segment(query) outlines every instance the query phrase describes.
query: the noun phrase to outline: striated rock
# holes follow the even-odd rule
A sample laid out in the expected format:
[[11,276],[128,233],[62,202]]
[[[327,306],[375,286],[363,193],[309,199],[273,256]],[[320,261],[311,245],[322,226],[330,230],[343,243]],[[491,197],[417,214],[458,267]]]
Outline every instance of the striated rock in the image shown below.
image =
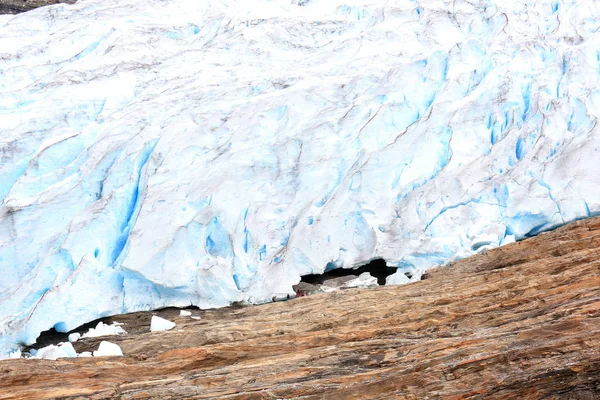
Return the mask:
[[[299,398],[306,399],[419,399],[430,398],[467,399],[489,398],[556,399],[599,399],[600,395],[600,217],[578,222],[525,241],[515,243],[457,262],[451,266],[428,271],[423,281],[403,286],[333,292],[268,305],[199,311],[202,320],[179,317],[176,309],[161,310],[158,314],[175,322],[179,329],[158,334],[147,332],[151,313],[136,313],[117,317],[129,334],[113,338],[126,356],[102,359],[10,360],[1,362],[0,399],[68,398],[255,399]],[[97,348],[100,339],[90,338],[73,343],[78,352]]]
[[16,14],[34,9],[43,6],[61,3],[74,4],[77,0],[0,0],[0,14]]

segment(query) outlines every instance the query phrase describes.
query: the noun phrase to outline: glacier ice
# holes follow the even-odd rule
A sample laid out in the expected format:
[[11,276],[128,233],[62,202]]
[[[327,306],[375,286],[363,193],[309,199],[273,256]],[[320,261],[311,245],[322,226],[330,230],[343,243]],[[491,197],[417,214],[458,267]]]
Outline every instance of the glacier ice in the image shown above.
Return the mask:
[[160,3],[137,0],[82,0],[74,5],[59,4],[14,16],[0,16],[0,344],[0,355],[6,356],[51,327],[64,333],[86,322],[112,314],[171,306],[221,307],[235,301],[263,302],[274,293],[289,293],[301,275],[321,272],[328,266],[350,268],[380,257],[400,270],[387,281],[398,284],[417,279],[424,270],[600,212],[599,135],[600,97],[600,2],[567,0],[479,0],[471,3],[442,0],[172,0]]

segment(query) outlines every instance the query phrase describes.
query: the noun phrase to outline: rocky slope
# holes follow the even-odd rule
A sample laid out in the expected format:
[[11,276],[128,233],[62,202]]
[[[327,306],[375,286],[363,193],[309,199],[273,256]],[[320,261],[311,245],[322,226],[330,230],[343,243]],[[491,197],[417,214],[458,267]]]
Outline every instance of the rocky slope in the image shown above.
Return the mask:
[[[450,267],[430,270],[423,281],[407,285],[321,294],[269,305],[194,311],[202,320],[179,317],[174,309],[155,312],[178,323],[172,332],[148,333],[150,313],[138,313],[115,317],[130,333],[109,339],[121,345],[125,356],[87,359],[37,360],[15,360],[0,362],[0,399],[69,398],[143,398],[180,399],[184,398],[271,399],[285,398],[324,399],[450,398],[593,399],[600,397],[600,218],[592,218],[457,262]],[[96,348],[101,338],[75,342],[77,352]]]
[[15,14],[31,10],[39,7],[53,4],[62,3],[73,4],[77,0],[0,0],[0,14]]

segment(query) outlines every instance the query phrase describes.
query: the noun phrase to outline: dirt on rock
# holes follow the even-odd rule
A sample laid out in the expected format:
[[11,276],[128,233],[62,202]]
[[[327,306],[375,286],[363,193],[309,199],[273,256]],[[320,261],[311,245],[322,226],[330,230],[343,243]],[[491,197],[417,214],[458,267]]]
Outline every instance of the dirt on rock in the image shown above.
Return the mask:
[[77,352],[94,350],[104,338],[120,345],[125,357],[114,357],[47,360],[13,360],[0,362],[0,399],[100,398],[149,399],[434,399],[600,399],[600,218],[592,218],[454,263],[452,266],[430,270],[422,281],[403,286],[389,286],[320,294],[259,306],[233,307],[216,310],[190,310],[200,320],[180,316],[177,308],[153,312],[178,324],[168,332],[148,332],[152,312],[113,316],[129,334],[80,340],[74,344]]

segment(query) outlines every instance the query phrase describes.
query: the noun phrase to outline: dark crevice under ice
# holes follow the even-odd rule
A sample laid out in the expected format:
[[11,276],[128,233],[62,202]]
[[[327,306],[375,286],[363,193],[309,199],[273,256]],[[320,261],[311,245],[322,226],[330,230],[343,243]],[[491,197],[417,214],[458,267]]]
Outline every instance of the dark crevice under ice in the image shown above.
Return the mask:
[[[301,282],[309,283],[314,285],[321,284],[327,280],[340,277],[351,276],[358,276],[366,272],[377,279],[377,283],[380,285],[385,285],[387,277],[393,274],[397,271],[398,267],[388,267],[384,259],[376,259],[363,266],[353,269],[338,268],[327,271],[321,274],[312,274],[301,276]],[[412,276],[406,276],[410,279]]]

